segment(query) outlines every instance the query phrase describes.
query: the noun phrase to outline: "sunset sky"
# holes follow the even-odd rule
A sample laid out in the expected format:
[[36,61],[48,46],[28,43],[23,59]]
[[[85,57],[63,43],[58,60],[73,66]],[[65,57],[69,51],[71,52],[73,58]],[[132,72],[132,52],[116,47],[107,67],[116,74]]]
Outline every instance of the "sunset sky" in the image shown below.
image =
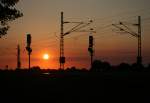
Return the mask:
[[[150,63],[150,27],[150,10],[149,3],[150,5],[150,0],[20,0],[16,7],[23,12],[24,16],[10,23],[11,27],[7,35],[0,39],[0,68],[5,68],[6,64],[11,68],[16,68],[16,64],[17,44],[20,44],[21,48],[21,64],[22,68],[28,68],[28,60],[27,51],[25,50],[26,44],[26,34],[29,33],[32,35],[32,41],[31,46],[33,50],[31,57],[31,66],[39,66],[42,68],[59,68],[59,64],[58,60],[59,56],[59,46],[60,24],[60,12],[63,11],[65,21],[83,21],[85,22],[91,19],[95,22],[85,29],[93,28],[97,31],[93,35],[95,39],[95,59],[99,59],[105,61],[107,61],[114,65],[116,65],[122,62],[126,62],[131,64],[136,61],[137,53],[137,39],[128,34],[123,33],[119,33],[111,24],[116,23],[122,21],[136,32],[137,28],[130,25],[136,23],[139,15],[142,19],[142,49],[143,63],[146,64]],[[65,67],[70,67],[75,66],[79,68],[90,68],[90,59],[88,51],[88,40],[89,32],[85,32],[81,33],[74,32],[65,37],[65,55],[67,59],[66,62]],[[45,60],[42,58],[44,53],[48,53],[50,56],[49,60]],[[74,25],[65,25],[65,30],[69,29]]]

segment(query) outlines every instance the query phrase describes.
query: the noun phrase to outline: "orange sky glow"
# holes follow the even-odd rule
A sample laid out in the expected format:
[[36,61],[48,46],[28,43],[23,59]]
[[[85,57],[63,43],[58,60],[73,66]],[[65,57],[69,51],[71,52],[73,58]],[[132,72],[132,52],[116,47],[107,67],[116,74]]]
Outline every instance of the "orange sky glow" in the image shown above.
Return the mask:
[[[137,23],[137,17],[140,16],[142,17],[142,49],[143,63],[146,64],[150,63],[150,48],[149,44],[150,32],[149,26],[150,22],[150,11],[149,7],[150,1],[146,0],[99,0],[37,0],[20,0],[17,6],[24,14],[24,16],[10,23],[10,29],[7,35],[0,39],[0,68],[5,68],[6,64],[11,68],[16,68],[16,64],[17,44],[19,44],[21,48],[21,64],[22,68],[28,68],[28,57],[26,49],[26,34],[30,33],[32,37],[32,41],[31,46],[33,50],[31,57],[31,66],[38,66],[44,69],[59,69],[59,46],[60,24],[60,12],[64,10],[64,21],[86,21],[91,19],[95,22],[88,27],[84,29],[92,28],[97,31],[93,35],[95,40],[94,47],[95,51],[94,55],[94,59],[98,59],[103,61],[107,61],[114,65],[116,65],[122,62],[126,62],[131,64],[136,61],[137,51],[137,39],[133,37],[128,34],[123,33],[119,33],[111,24],[121,21],[128,23]],[[65,37],[65,51],[66,61],[65,68],[75,66],[79,68],[90,68],[90,58],[88,50],[88,40],[89,32],[81,32],[83,33],[74,32]],[[43,56],[47,52],[51,57],[47,60],[43,60]],[[65,25],[65,31],[69,30],[73,25]],[[128,26],[137,32],[137,28],[133,27],[130,25]]]

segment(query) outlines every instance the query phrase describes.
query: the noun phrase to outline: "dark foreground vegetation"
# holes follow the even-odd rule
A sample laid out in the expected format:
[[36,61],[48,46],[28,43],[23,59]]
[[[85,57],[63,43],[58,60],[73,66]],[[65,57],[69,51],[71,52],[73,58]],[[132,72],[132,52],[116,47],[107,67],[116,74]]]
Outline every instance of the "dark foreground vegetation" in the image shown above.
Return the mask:
[[150,103],[150,66],[147,67],[135,65],[130,66],[130,65],[123,63],[118,66],[114,67],[106,63],[100,65],[94,64],[92,70],[84,70],[86,69],[79,70],[74,67],[63,70],[43,70],[37,67],[34,67],[30,70],[25,69],[9,70],[0,70],[0,103],[38,103],[36,102],[45,103],[90,103],[117,103],[127,103],[131,102],[134,103],[138,102],[143,103]]

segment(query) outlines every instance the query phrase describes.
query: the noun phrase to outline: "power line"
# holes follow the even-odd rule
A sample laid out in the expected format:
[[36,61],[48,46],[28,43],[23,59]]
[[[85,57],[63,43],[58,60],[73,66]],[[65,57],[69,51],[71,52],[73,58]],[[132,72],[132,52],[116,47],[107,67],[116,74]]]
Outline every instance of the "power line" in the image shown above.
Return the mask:
[[[133,17],[134,14],[134,17],[138,15],[137,14],[139,15],[139,13],[144,13],[149,14],[145,12],[150,12],[150,11],[148,11],[150,8],[150,7],[147,8],[142,8],[138,10],[132,11],[119,12],[119,13],[109,16],[101,18],[95,18],[94,21],[96,20],[97,21],[101,21],[101,22],[107,19],[109,19],[121,17],[125,17],[125,15],[128,15],[129,16],[129,17],[124,19],[127,19]],[[133,15],[131,16],[130,16],[129,15]]]
[[142,58],[141,54],[142,56],[141,49],[141,18],[142,17],[138,16],[138,23],[134,24],[133,25],[133,26],[137,26],[138,28],[138,32],[135,32],[133,31],[127,26],[122,22],[119,22],[119,24],[112,24],[113,26],[117,28],[121,31],[129,34],[137,38],[138,40],[138,53],[137,60],[137,64],[140,64],[138,65],[142,64]]
[[[76,22],[72,21],[74,22],[70,21],[64,21],[64,15],[62,11],[61,13],[61,26],[60,30],[61,28],[60,39],[60,57],[59,61],[60,65],[60,69],[64,69],[65,60],[64,51],[64,37],[68,35],[73,32],[87,32],[87,30],[84,30],[82,29],[88,26],[92,23],[94,22],[91,20],[87,22],[80,21],[78,22],[79,21]],[[71,29],[66,32],[64,32],[64,24],[74,24],[76,25],[71,28]],[[94,32],[92,30],[89,32]]]

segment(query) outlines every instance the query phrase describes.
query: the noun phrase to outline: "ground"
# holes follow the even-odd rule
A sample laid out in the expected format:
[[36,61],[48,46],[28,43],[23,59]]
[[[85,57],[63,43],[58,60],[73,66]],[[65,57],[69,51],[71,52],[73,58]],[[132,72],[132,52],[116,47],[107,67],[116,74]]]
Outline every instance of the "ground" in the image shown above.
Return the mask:
[[120,103],[135,102],[147,103],[150,102],[150,88],[149,90],[150,84],[149,85],[150,77],[150,72],[95,72],[83,72],[85,71],[79,72],[68,72],[46,73],[26,71],[4,71],[0,73],[0,95],[2,103],[12,102],[13,103],[30,103],[30,102],[34,103],[38,102],[45,103],[53,103],[57,102],[72,103],[80,103],[78,102],[85,103],[101,103],[116,102]]

